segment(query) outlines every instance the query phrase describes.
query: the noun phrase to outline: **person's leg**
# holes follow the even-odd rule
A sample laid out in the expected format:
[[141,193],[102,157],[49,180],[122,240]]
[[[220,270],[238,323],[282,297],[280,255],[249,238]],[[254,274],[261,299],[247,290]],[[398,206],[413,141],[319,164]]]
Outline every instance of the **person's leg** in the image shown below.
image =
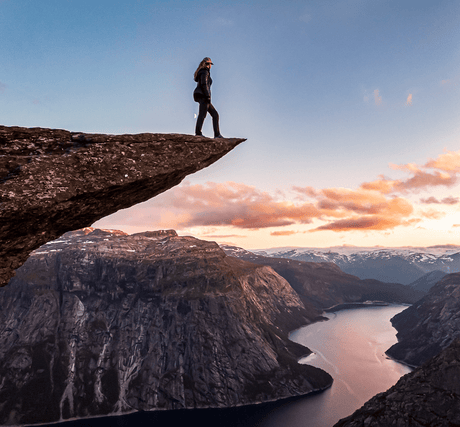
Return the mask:
[[203,99],[199,101],[199,113],[197,119],[195,131],[195,135],[200,136],[202,136],[202,128],[210,103],[209,103],[204,99]]
[[207,110],[210,114],[212,118],[213,122],[214,138],[223,137],[220,133],[219,124],[219,115],[217,111],[211,103],[208,106],[208,110]]

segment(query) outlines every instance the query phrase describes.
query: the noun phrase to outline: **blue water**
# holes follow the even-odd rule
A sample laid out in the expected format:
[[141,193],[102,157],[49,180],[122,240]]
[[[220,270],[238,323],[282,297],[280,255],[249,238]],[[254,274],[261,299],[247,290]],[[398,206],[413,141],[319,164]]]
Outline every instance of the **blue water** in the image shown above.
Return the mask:
[[323,369],[330,373],[334,379],[333,386],[324,392],[305,397],[287,400],[282,402],[229,409],[213,409],[147,412],[137,413],[122,416],[87,419],[57,424],[66,427],[87,426],[92,427],[165,426],[169,427],[190,425],[228,427],[330,427],[341,418],[348,416],[374,395],[386,390],[396,383],[401,376],[411,371],[409,368],[386,357],[384,353],[397,340],[389,319],[407,307],[398,304],[384,307],[371,307],[345,310],[327,315],[331,319],[305,327],[291,333],[291,339],[310,348],[315,353],[301,361]]

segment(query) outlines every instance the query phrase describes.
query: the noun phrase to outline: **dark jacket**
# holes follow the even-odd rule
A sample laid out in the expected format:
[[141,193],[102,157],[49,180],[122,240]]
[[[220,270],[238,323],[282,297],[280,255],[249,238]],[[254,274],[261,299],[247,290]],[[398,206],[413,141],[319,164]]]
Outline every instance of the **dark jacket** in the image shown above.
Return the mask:
[[195,81],[197,82],[197,86],[193,94],[194,100],[197,102],[204,98],[210,102],[211,98],[211,88],[212,80],[210,76],[210,71],[206,68],[202,68],[197,74]]

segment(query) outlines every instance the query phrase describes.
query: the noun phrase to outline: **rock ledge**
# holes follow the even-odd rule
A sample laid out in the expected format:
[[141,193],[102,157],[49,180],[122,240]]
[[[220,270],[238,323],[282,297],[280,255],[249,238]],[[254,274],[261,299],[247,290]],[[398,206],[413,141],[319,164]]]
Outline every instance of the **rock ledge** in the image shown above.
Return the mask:
[[100,218],[149,199],[180,183],[186,176],[210,165],[246,139],[214,139],[178,134],[160,134],[114,135],[78,133],[54,129],[11,127],[0,126],[0,238],[2,242],[0,253],[0,286],[6,285],[16,269],[24,263],[31,251],[69,231],[90,226]]

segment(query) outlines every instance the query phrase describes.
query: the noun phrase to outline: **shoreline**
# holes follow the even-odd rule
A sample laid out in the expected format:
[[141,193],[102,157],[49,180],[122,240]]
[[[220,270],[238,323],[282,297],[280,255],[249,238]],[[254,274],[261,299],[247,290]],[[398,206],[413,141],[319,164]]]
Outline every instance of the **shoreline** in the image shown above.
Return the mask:
[[[49,425],[66,427],[67,426],[71,427],[73,423],[92,420],[103,422],[114,417],[136,416],[136,414],[149,414],[153,417],[156,415],[161,416],[174,415],[179,417],[184,416],[199,415],[198,413],[202,411],[208,411],[217,413],[221,411],[235,411],[246,408],[249,411],[263,408],[265,406],[288,403],[287,402],[316,395],[321,393],[332,387],[334,380],[329,385],[319,389],[315,389],[305,393],[296,394],[278,399],[272,399],[245,404],[241,404],[230,406],[215,406],[188,408],[172,409],[165,409],[159,408],[141,411],[133,410],[128,412],[107,414],[87,417],[82,417],[43,423],[23,424],[20,426],[10,426],[13,427],[31,427]],[[368,302],[346,303],[340,304],[324,309],[323,313],[332,313],[343,310],[364,308],[371,307],[383,307],[393,305],[410,305],[401,303],[388,303],[380,301],[370,301]],[[319,322],[324,322],[330,320],[328,317],[318,317],[316,320],[293,330],[288,333],[288,339],[294,342],[290,337],[295,332],[303,328]],[[308,364],[308,362],[304,363],[300,363],[300,360],[317,354],[309,349],[309,354],[307,352],[298,359],[297,363],[302,364]],[[386,357],[397,362],[407,366],[412,369],[417,368],[389,356],[385,353]],[[130,425],[128,420],[126,425]]]
[[[149,410],[133,410],[128,412],[73,418],[65,420],[61,420],[52,422],[28,424],[10,425],[7,427],[23,427],[52,426],[73,427],[72,423],[77,423],[86,422],[93,420],[103,422],[115,417],[126,417],[139,415],[150,416],[154,417],[155,415],[162,416],[174,415],[181,416],[199,415],[198,412],[204,411],[217,413],[221,411],[238,411],[246,408],[248,411],[261,409],[265,406],[276,405],[282,405],[286,403],[318,394],[323,392],[332,387],[333,380],[329,385],[323,388],[311,390],[310,392],[290,396],[279,399],[260,401],[252,403],[217,407],[213,406],[205,407],[186,408],[174,409],[164,409],[160,408]],[[128,420],[126,425],[123,420],[123,424],[116,424],[122,426],[128,426],[132,425]]]
[[354,309],[372,307],[378,307],[382,306],[383,307],[392,305],[394,303],[390,303],[382,301],[364,301],[366,302],[361,302],[341,303],[324,309],[324,313],[331,313],[343,310],[350,309]]

